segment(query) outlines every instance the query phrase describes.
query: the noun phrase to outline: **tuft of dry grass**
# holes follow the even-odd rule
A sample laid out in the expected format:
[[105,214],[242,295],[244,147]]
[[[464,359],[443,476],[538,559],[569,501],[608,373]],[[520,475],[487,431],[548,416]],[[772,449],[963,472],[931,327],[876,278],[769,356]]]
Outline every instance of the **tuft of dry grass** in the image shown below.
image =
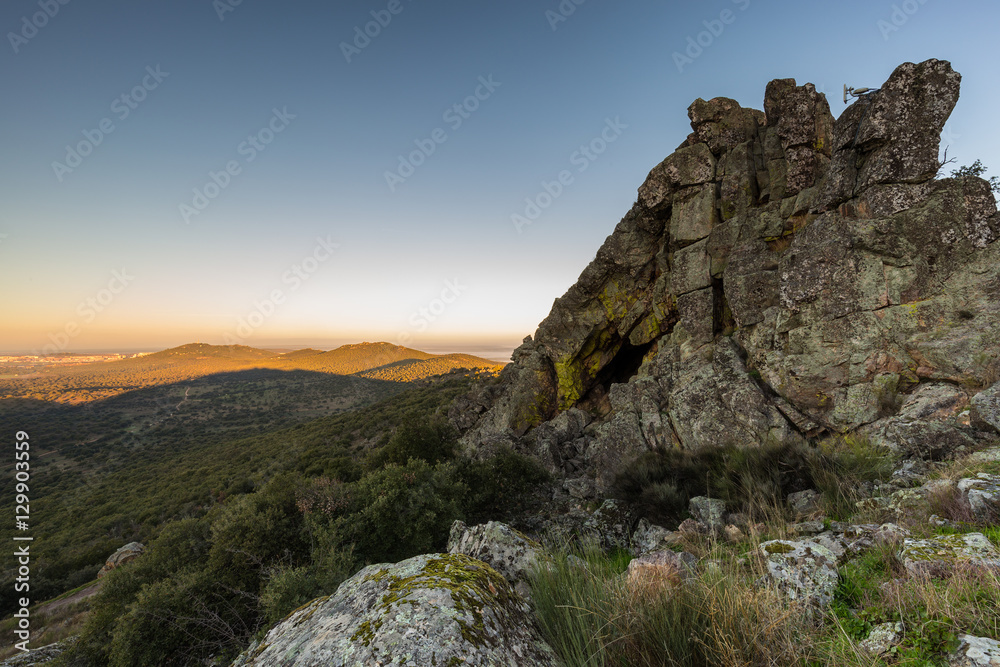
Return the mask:
[[541,626],[548,640],[569,666],[622,666],[649,667],[690,665],[734,667],[806,664],[819,655],[810,649],[816,642],[805,639],[820,630],[813,620],[775,588],[754,585],[763,573],[763,563],[755,559],[733,559],[732,549],[719,548],[712,552],[714,566],[705,568],[683,583],[675,576],[645,576],[631,580],[608,568],[599,555],[586,555],[587,567],[573,566],[564,559],[552,570],[539,572],[534,579],[533,594]]

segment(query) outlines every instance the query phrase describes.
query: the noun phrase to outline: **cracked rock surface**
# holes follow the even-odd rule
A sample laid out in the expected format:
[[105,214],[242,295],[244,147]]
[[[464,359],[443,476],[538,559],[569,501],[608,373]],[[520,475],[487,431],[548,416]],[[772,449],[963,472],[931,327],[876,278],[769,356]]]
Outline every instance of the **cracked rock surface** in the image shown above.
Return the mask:
[[742,108],[732,99],[696,100],[689,109],[693,133],[645,179],[635,202],[578,279],[519,349],[497,383],[455,402],[451,415],[469,451],[487,450],[499,442],[538,456],[557,477],[572,479],[575,496],[591,498],[608,491],[614,472],[648,450],[673,447],[691,450],[733,444],[790,443],[828,433],[866,432],[877,442],[917,457],[944,458],[976,442],[993,417],[993,394],[975,399],[1000,373],[1000,219],[989,183],[976,177],[936,179],[940,133],[958,100],[961,77],[945,60],[901,64],[878,91],[859,99],[834,120],[824,95],[789,78],[772,81],[764,92],[764,111]]

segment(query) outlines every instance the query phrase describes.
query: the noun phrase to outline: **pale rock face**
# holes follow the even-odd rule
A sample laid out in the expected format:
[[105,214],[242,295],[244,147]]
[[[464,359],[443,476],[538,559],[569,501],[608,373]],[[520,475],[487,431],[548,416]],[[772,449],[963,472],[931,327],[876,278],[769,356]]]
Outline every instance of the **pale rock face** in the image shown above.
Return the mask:
[[[874,440],[913,458],[944,458],[981,444],[977,429],[990,428],[991,392],[973,398],[974,426],[968,424],[969,387],[984,386],[1000,371],[1000,362],[988,353],[1000,348],[1000,220],[988,182],[975,178],[935,180],[941,131],[958,100],[961,77],[943,60],[899,65],[879,91],[855,102],[834,121],[823,94],[789,79],[772,80],[764,93],[764,112],[743,108],[731,99],[698,100],[688,109],[693,132],[678,149],[650,172],[635,203],[573,285],[516,353],[498,383],[457,402],[452,414],[466,448],[476,451],[500,441],[541,456],[557,476],[594,479],[596,498],[608,493],[616,471],[647,452],[674,447],[691,450],[730,444],[793,443],[822,434],[864,431]],[[573,410],[580,412],[564,423],[553,420]]]
[[968,533],[966,534],[943,535],[925,539],[904,539],[900,554],[900,559],[908,571],[914,575],[947,576],[956,568],[967,567],[988,569],[1000,572],[1000,551],[982,533]]
[[334,595],[314,600],[285,619],[233,663],[234,667],[282,667],[380,665],[443,665],[456,664],[485,666],[517,665],[554,667],[560,663],[534,627],[528,604],[500,574],[483,562],[459,554],[431,554],[418,556],[394,565],[384,564],[367,567],[340,586]]
[[990,638],[977,637],[963,634],[958,637],[960,644],[956,650],[949,658],[949,667],[1000,667],[1000,642]]
[[768,578],[788,595],[790,599],[815,607],[826,607],[833,599],[833,594],[839,580],[836,556],[830,549],[811,540],[804,541],[772,540],[761,544],[759,549],[767,560]]
[[689,509],[693,517],[698,521],[706,526],[712,532],[716,533],[722,530],[726,523],[726,509],[725,502],[719,499],[714,499],[702,496],[698,496],[690,499],[689,504]]
[[585,540],[589,540],[605,549],[618,548],[629,549],[632,530],[632,526],[635,522],[630,510],[617,501],[610,499],[604,501],[600,507],[585,521],[581,531]]
[[867,638],[860,643],[860,648],[866,652],[874,656],[880,656],[887,653],[902,640],[904,633],[904,625],[900,622],[888,622],[876,626],[872,629]]
[[811,489],[790,494],[787,498],[788,505],[797,516],[802,517],[806,517],[814,514],[820,511],[820,502],[821,496],[817,491]]
[[679,553],[669,550],[660,550],[645,554],[630,561],[626,575],[629,584],[633,586],[652,585],[679,585],[692,578],[699,559],[693,555],[685,552]]
[[976,478],[967,478],[959,481],[958,488],[968,501],[975,517],[982,522],[991,523],[1000,521],[1000,475],[994,475],[986,473],[978,473]]
[[506,524],[495,522],[469,527],[461,521],[455,521],[451,529],[447,548],[449,553],[462,554],[486,563],[503,576],[526,599],[530,598],[529,580],[533,571],[543,566],[548,559],[540,544]]
[[127,544],[120,548],[113,554],[109,557],[105,564],[97,575],[99,579],[104,577],[110,572],[124,564],[136,559],[144,553],[145,549],[144,545],[138,542],[133,542]]
[[661,526],[651,524],[645,519],[640,519],[636,529],[631,535],[632,552],[636,557],[646,553],[659,550],[667,547],[676,540],[677,533],[668,530]]
[[1000,431],[1000,383],[996,383],[988,389],[978,394],[972,398],[972,417],[973,423],[989,428],[995,431]]

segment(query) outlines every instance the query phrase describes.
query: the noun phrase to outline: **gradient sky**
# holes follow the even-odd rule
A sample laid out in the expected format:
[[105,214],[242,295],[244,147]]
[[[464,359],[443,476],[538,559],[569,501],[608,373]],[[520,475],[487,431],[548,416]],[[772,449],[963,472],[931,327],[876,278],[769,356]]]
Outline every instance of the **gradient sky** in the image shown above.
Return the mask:
[[[994,0],[908,0],[901,2],[570,0],[557,0],[371,1],[161,0],[5,0],[0,9],[0,78],[3,94],[0,128],[0,352],[123,348],[156,349],[189,342],[333,346],[350,341],[385,340],[426,348],[511,347],[533,331],[555,299],[571,285],[632,202],[647,172],[682,142],[690,130],[685,110],[694,99],[726,96],[760,109],[767,81],[788,76],[826,92],[835,116],[842,113],[841,86],[879,86],[900,62],[945,58],[963,75],[962,98],[946,129],[949,156],[966,165],[978,158],[1000,175],[1000,141],[995,130],[1000,72],[997,43],[1000,7]],[[573,182],[520,234],[510,219],[563,170],[572,170]],[[393,191],[384,176],[439,128],[435,150]],[[196,216],[181,213],[227,164],[235,173]],[[363,49],[343,54],[374,13],[392,18]],[[618,125],[605,152],[590,159],[573,153],[601,135],[609,121]],[[66,148],[97,137],[102,125],[114,128],[77,164]],[[673,56],[713,29],[699,55],[679,68]],[[479,92],[466,119],[444,113]],[[259,151],[247,143],[250,136],[274,140]]]

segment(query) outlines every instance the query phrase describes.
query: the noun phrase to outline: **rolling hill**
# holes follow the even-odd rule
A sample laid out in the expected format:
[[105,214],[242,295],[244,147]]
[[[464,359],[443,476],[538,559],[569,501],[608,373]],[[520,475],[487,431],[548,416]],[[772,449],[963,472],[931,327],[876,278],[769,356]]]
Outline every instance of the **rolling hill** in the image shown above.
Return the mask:
[[469,355],[459,354],[437,355],[381,342],[347,345],[328,351],[305,349],[283,354],[245,346],[219,346],[197,343],[184,345],[143,356],[118,361],[47,368],[32,377],[0,379],[0,399],[26,398],[71,404],[79,404],[112,397],[132,390],[188,381],[209,375],[253,369],[270,369],[286,371],[308,371],[333,375],[356,376],[393,382],[410,382],[462,368],[498,371],[502,364]]

